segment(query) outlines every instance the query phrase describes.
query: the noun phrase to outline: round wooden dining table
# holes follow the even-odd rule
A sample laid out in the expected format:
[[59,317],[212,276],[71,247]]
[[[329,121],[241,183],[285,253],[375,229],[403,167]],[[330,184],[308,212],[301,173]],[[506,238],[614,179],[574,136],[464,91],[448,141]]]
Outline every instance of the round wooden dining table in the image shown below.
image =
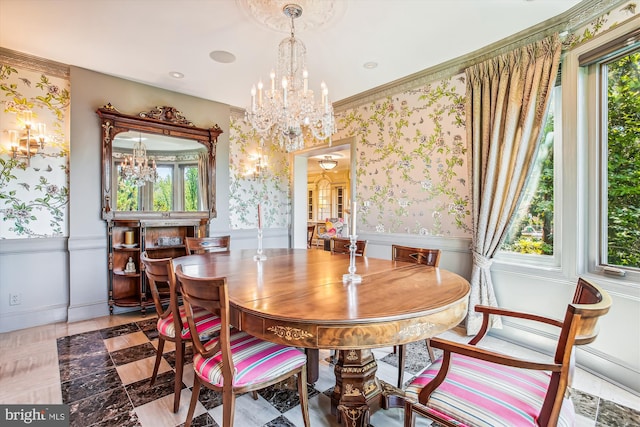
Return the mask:
[[[286,345],[311,349],[338,349],[339,355],[335,367],[336,382],[331,399],[331,411],[347,426],[368,426],[370,403],[380,403],[382,388],[375,375],[377,366],[371,349],[407,343],[432,337],[459,324],[466,314],[470,287],[468,281],[453,272],[419,264],[365,257],[355,257],[356,274],[362,277],[361,283],[343,283],[343,274],[348,272],[351,257],[314,249],[267,249],[265,261],[254,261],[255,250],[233,250],[229,252],[186,256],[174,259],[181,265],[185,274],[196,277],[227,277],[232,325],[262,339]],[[307,354],[315,354],[315,361],[309,360],[310,371],[316,363],[315,374],[317,379],[317,350]]]

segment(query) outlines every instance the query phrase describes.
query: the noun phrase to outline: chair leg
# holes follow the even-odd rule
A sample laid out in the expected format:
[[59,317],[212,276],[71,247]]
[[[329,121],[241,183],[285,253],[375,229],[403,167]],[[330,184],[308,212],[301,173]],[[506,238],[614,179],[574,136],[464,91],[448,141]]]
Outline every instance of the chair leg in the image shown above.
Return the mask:
[[252,390],[252,396],[253,400],[258,400],[258,393],[255,389],[253,392]]
[[158,345],[154,367],[150,383],[150,386],[154,386],[153,385],[156,379],[159,368],[160,363],[161,363],[164,346],[165,340],[160,336],[159,335],[158,341]]
[[[404,427],[414,427],[415,425],[415,415],[413,409],[412,411],[412,406],[411,402],[405,401],[404,409],[405,413],[404,422]],[[184,426],[187,427],[189,426]]]
[[436,360],[435,359],[434,351],[430,344],[430,340],[428,339],[425,340],[427,350],[430,358],[430,362],[432,363]]
[[403,379],[405,364],[405,359],[406,347],[404,344],[398,346],[398,382],[397,387],[402,390],[403,383]]
[[181,340],[177,340],[176,343],[175,371],[174,384],[174,405],[173,412],[177,413],[179,408],[180,402],[180,398],[182,387],[183,370],[184,366],[185,343]]
[[194,382],[192,390],[192,394],[189,408],[187,416],[185,423],[185,427],[190,427],[193,417],[196,405],[198,401],[200,387],[201,387],[199,378],[194,372]]
[[309,414],[308,403],[308,397],[307,384],[306,377],[307,379],[306,365],[303,365],[301,372],[297,374],[297,378],[299,398],[301,407],[304,425],[306,427],[310,426]]
[[223,427],[231,427],[233,426],[235,407],[235,395],[233,392],[232,387],[225,387],[223,390]]

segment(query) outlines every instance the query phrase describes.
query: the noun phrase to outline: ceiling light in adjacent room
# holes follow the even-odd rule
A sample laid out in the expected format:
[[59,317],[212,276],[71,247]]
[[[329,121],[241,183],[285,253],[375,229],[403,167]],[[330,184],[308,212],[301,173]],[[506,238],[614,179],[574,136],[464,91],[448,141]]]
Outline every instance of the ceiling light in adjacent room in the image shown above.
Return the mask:
[[326,157],[318,162],[320,167],[324,170],[330,170],[336,167],[338,162],[337,161],[332,159],[331,156],[324,156]]

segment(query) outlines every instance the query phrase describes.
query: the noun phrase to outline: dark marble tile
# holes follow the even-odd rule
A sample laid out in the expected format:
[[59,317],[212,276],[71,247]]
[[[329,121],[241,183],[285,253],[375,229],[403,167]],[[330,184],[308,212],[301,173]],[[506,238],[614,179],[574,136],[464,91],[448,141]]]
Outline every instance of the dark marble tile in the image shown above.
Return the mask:
[[62,383],[61,386],[63,403],[67,404],[73,402],[113,389],[117,388],[122,386],[122,382],[115,368],[110,368],[103,371],[90,374],[86,376]]
[[143,344],[115,351],[110,354],[116,366],[119,366],[156,355],[157,349],[150,343],[145,343]]
[[102,352],[104,353],[82,355],[82,354],[77,355],[73,359],[59,360],[59,364],[60,378],[61,382],[65,382],[83,377],[90,374],[102,372],[114,366],[113,362],[108,352]]
[[[184,364],[188,364],[192,363],[193,359],[193,347],[189,344],[185,349],[184,360]],[[164,353],[163,357],[164,357],[171,367],[175,369],[176,364],[175,357],[175,350],[170,352]]]
[[[123,386],[118,388],[77,401],[70,404],[70,426],[83,427],[113,419],[118,417],[123,414],[129,414],[133,407]],[[118,424],[109,424],[113,426]]]
[[88,354],[102,353],[106,352],[106,348],[99,332],[96,331],[90,332],[79,334],[58,338],[56,341],[59,359],[60,360],[68,360],[84,356]]
[[332,387],[322,392],[325,396],[330,397],[332,396],[334,389],[334,387]]
[[106,419],[92,425],[91,427],[142,427],[138,419],[137,415],[134,410],[130,410],[132,411],[118,413],[116,416],[110,419]]
[[[172,394],[174,390],[174,382],[175,372],[169,371],[158,375],[153,386],[150,386],[150,379],[145,379],[125,386],[125,387],[135,408],[163,397]],[[181,388],[185,388],[184,383]]]
[[[215,421],[207,412],[196,417],[192,421],[191,426],[196,427],[220,427]],[[181,423],[178,427],[184,427],[185,423]]]
[[586,417],[592,420],[595,420],[598,407],[599,398],[595,396],[589,394],[575,389],[571,389],[571,399],[574,404],[576,414]]
[[282,415],[277,418],[264,425],[264,427],[295,427],[295,424],[290,421],[283,415]]
[[605,427],[640,426],[640,411],[638,411],[604,399],[600,399],[596,424],[597,427]]
[[134,322],[131,323],[120,325],[108,328],[102,329],[98,331],[101,335],[103,339],[107,339],[141,331],[137,324]]
[[150,340],[158,339],[157,324],[157,318],[150,318],[142,321],[136,322],[138,326],[145,334]]
[[[290,389],[277,384],[257,391],[259,394],[281,413],[284,413],[296,406],[300,404],[300,402],[297,389]],[[320,393],[312,387],[312,386],[307,386],[309,399]]]
[[208,388],[202,385],[200,388],[198,399],[202,404],[207,411],[215,407],[222,405],[222,393],[217,392]]

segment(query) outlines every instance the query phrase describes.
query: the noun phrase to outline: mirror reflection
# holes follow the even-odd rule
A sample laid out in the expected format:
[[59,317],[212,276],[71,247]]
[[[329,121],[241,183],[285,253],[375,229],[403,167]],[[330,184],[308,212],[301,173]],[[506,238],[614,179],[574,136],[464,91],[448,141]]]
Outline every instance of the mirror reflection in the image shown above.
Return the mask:
[[112,148],[112,163],[113,177],[112,188],[117,189],[115,204],[115,211],[151,211],[160,212],[179,211],[192,212],[208,210],[206,183],[208,172],[208,151],[204,145],[194,140],[134,131],[126,131],[114,136]]

